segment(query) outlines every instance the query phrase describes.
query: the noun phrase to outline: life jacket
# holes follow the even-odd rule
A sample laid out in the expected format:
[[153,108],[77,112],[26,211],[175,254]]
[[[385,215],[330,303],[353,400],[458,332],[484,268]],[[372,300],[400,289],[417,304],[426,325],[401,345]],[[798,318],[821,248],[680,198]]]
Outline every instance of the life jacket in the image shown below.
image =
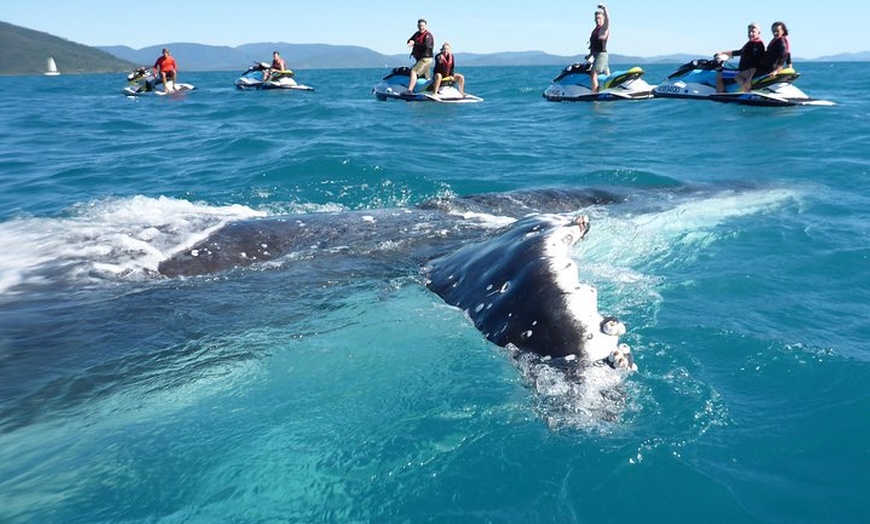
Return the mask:
[[[421,32],[419,31],[412,36],[412,40],[415,42],[411,53],[414,58],[418,59],[426,57],[433,57],[432,46],[428,45],[426,41],[426,37],[431,34],[428,29]],[[433,41],[434,43],[434,36]]]
[[172,56],[162,56],[157,59],[154,68],[159,67],[162,73],[163,72],[177,71],[177,66],[175,61]]
[[451,54],[447,55],[441,54],[441,59],[437,61],[435,69],[435,74],[440,73],[443,77],[452,76],[454,72],[454,56]]
[[606,46],[607,42],[607,38],[599,38],[599,34],[605,29],[604,25],[600,26],[596,26],[592,31],[590,38],[589,44],[590,53],[594,54],[602,52],[607,52]]

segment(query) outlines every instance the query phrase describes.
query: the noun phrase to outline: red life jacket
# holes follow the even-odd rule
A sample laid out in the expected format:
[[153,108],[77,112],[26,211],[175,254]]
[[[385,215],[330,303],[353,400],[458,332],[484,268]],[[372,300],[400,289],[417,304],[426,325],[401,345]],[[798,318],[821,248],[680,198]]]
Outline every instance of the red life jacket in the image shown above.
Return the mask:
[[424,45],[425,43],[425,38],[428,33],[428,30],[425,30],[421,32],[416,33],[418,34],[417,38],[415,38],[415,42],[419,45]]
[[442,52],[441,58],[436,65],[435,74],[440,73],[444,76],[452,76],[454,72],[454,56],[451,54],[445,56]]

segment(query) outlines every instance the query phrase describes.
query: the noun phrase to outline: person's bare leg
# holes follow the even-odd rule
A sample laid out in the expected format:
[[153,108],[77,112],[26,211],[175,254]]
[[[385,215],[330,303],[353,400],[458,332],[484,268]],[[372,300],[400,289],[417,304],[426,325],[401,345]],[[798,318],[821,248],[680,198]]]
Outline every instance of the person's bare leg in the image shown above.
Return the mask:
[[438,92],[440,88],[442,79],[442,77],[441,73],[436,73],[434,77],[433,84],[432,83],[433,91],[433,96],[438,96]]

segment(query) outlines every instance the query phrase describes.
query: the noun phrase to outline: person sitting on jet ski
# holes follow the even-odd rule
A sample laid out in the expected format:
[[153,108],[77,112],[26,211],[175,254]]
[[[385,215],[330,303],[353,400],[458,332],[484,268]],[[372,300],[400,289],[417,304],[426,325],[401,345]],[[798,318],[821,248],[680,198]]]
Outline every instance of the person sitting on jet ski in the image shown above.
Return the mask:
[[444,42],[439,53],[435,58],[434,76],[433,85],[433,95],[437,96],[443,79],[452,77],[458,86],[458,90],[462,96],[465,96],[464,90],[465,82],[464,75],[459,73],[455,73],[454,68],[455,64],[454,57],[451,52],[451,46],[449,42]]
[[264,70],[263,82],[267,81],[272,73],[278,71],[284,71],[286,68],[286,64],[284,60],[279,55],[278,51],[273,51],[273,58],[270,67]]
[[773,74],[778,74],[785,67],[791,67],[791,58],[789,42],[787,38],[788,34],[788,30],[783,22],[777,21],[772,24],[771,29],[774,35],[774,39],[769,42],[762,64],[758,71],[758,75]]
[[[754,22],[748,25],[748,33],[749,39],[740,50],[722,51],[717,55],[724,55],[728,57],[740,56],[740,60],[738,66],[739,71],[735,77],[735,81],[739,83],[741,87],[741,91],[747,91],[751,90],[751,82],[756,71],[761,65],[765,55],[765,47],[763,42],[760,38],[761,31],[760,26]],[[717,92],[723,92],[725,91],[721,68],[717,73]]]
[[172,81],[174,86],[177,81],[177,73],[178,71],[177,64],[167,48],[162,48],[162,54],[156,61],[152,68],[154,76],[157,76],[159,70],[160,79],[164,87],[164,92],[168,93],[173,90],[168,81]]

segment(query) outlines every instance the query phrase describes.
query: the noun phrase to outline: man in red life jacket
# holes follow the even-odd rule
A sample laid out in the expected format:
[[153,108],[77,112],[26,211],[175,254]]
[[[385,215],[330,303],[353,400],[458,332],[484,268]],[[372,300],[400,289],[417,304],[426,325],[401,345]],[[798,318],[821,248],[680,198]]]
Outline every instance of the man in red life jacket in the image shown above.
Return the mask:
[[408,39],[407,44],[411,49],[411,55],[417,61],[411,69],[409,86],[408,88],[409,92],[413,92],[417,82],[418,76],[426,79],[430,78],[430,72],[433,59],[434,37],[427,29],[427,20],[420,18],[417,23],[418,31]]
[[433,95],[437,97],[442,80],[446,78],[452,77],[456,83],[461,96],[465,96],[464,90],[465,82],[464,76],[454,71],[455,62],[454,57],[451,52],[451,46],[449,42],[442,43],[441,51],[435,58],[435,62],[433,88]]
[[[153,71],[155,76],[159,73],[162,82],[166,93],[173,91],[174,87],[177,82],[177,64],[167,48],[162,48],[162,56],[158,58],[153,66]],[[169,83],[171,80],[172,84]]]

